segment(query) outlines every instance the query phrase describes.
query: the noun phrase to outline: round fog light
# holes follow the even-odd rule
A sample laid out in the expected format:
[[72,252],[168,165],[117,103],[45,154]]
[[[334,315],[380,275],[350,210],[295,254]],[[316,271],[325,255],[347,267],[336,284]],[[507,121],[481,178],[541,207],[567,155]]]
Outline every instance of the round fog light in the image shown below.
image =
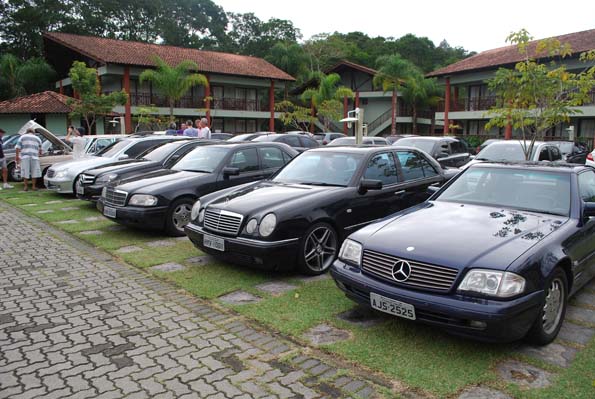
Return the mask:
[[469,323],[470,327],[476,328],[479,329],[484,329],[487,327],[487,323],[482,321],[478,321],[472,320]]
[[246,232],[249,234],[253,234],[255,231],[257,227],[257,223],[256,219],[252,219],[247,223],[246,228]]

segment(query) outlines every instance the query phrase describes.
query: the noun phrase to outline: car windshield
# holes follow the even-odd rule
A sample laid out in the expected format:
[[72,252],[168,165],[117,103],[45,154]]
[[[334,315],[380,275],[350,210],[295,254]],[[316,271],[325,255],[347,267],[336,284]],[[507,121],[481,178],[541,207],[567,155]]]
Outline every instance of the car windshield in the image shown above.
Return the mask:
[[350,181],[362,162],[363,155],[359,154],[332,152],[305,152],[292,161],[273,178],[274,182],[287,183],[294,183],[314,185],[347,186]]
[[487,167],[472,167],[467,170],[440,194],[436,201],[444,201],[511,208],[520,210],[568,216],[570,209],[570,174],[550,172],[528,169],[491,168]]
[[[479,160],[498,161],[502,160],[509,161],[522,161],[526,159],[524,154],[523,147],[520,142],[516,142],[502,143],[498,142],[487,146],[477,154],[475,159]],[[530,159],[533,159],[537,146],[535,144],[532,150]],[[530,146],[530,143],[526,144]]]
[[141,156],[141,158],[149,161],[160,162],[164,161],[170,154],[186,142],[184,139],[180,141],[172,142],[163,144],[158,146],[151,149]]
[[119,140],[109,145],[98,152],[94,155],[108,158],[116,156],[130,144],[132,140]]
[[255,134],[250,133],[248,134],[243,134],[237,135],[227,140],[229,142],[238,142],[247,141],[256,136]]
[[230,148],[206,146],[204,147],[199,147],[193,150],[180,159],[171,169],[181,171],[212,173],[225,157]]
[[404,138],[399,140],[398,141],[398,146],[404,146],[413,147],[421,150],[429,154],[432,154],[435,143],[435,141],[415,138]]

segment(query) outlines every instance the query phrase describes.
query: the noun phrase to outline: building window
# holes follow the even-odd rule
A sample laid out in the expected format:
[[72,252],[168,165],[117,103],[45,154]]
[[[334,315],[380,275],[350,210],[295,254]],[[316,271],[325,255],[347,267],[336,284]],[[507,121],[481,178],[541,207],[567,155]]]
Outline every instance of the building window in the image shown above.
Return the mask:
[[214,118],[212,119],[211,130],[214,132],[222,132],[223,130],[224,124],[224,120],[221,118]]

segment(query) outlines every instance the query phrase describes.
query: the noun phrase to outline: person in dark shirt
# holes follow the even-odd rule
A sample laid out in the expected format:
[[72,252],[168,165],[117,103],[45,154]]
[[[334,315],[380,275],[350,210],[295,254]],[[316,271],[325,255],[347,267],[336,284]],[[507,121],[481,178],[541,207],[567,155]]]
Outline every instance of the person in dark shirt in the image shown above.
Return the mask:
[[8,173],[6,161],[5,156],[3,150],[3,144],[2,139],[5,132],[4,130],[0,129],[0,168],[2,172],[3,185],[0,189],[1,190],[2,188],[7,189],[13,188],[13,186],[8,184],[7,179],[8,181]]

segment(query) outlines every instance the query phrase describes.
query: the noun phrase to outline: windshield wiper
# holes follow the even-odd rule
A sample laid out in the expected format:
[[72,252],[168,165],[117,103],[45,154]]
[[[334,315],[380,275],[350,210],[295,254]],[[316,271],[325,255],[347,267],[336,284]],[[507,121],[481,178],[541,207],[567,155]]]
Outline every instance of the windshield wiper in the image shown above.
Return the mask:
[[200,173],[212,173],[212,171],[206,170],[190,169],[183,169],[183,171],[193,172]]
[[337,184],[322,182],[300,182],[299,184],[307,185],[320,186],[328,186],[341,187],[345,187],[345,185]]

